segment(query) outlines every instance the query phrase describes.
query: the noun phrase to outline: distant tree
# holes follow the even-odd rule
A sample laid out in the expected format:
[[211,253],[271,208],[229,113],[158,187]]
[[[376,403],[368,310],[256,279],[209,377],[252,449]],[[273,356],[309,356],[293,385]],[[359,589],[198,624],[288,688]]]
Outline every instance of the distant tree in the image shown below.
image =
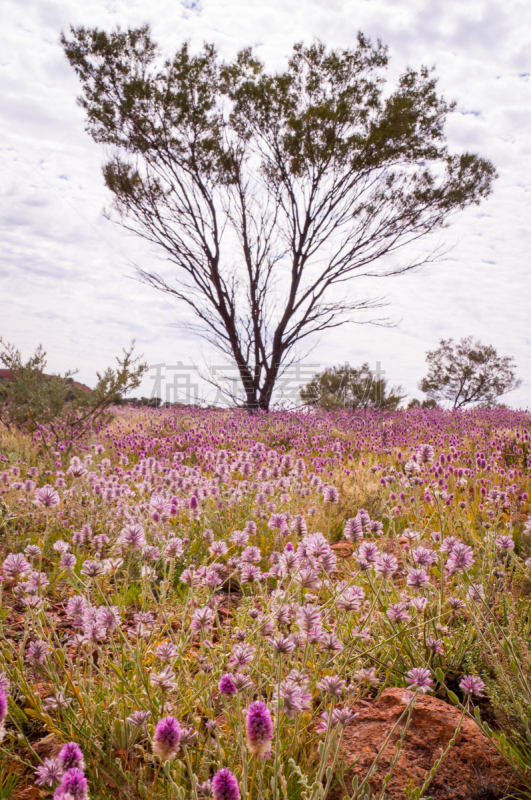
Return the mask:
[[302,402],[306,405],[315,405],[329,410],[339,408],[395,410],[405,397],[400,386],[395,386],[388,388],[386,379],[372,372],[367,362],[360,367],[356,368],[346,365],[329,368],[315,375],[313,379],[302,389],[300,394]]
[[394,87],[385,88],[386,47],[359,34],[355,48],[329,50],[321,43],[295,46],[284,71],[270,74],[248,48],[223,64],[212,44],[193,55],[186,44],[164,62],[147,26],[113,33],[80,27],[61,39],[66,55],[82,83],[81,104],[87,114],[87,131],[110,153],[102,171],[120,224],[154,244],[177,270],[174,278],[139,269],[140,279],[186,304],[197,322],[187,325],[236,362],[248,408],[269,409],[276,381],[308,337],[356,318],[355,312],[377,307],[382,302],[350,293],[353,277],[400,274],[433,258],[433,254],[399,265],[392,258],[400,249],[443,227],[452,213],[478,203],[490,193],[495,171],[492,163],[471,153],[449,154],[444,134],[445,116],[455,108],[436,92],[436,79],[427,68],[405,70]]
[[420,408],[421,409],[436,408],[438,404],[434,399],[426,399],[421,401],[417,398],[413,398],[408,404],[407,408],[410,409]]
[[427,353],[426,360],[429,365],[428,375],[420,382],[419,387],[432,400],[438,403],[449,402],[455,410],[474,403],[493,405],[497,398],[521,386],[521,381],[516,378],[514,361],[512,357],[498,355],[494,346],[485,345],[469,336],[455,343],[453,339],[441,340],[438,348]]
[[107,368],[102,374],[97,373],[98,380],[95,389],[89,390],[72,379],[73,371],[62,376],[45,374],[46,354],[40,345],[27,361],[23,362],[20,351],[13,344],[0,340],[0,362],[4,364],[8,377],[0,382],[0,421],[9,429],[16,429],[26,433],[40,432],[44,445],[50,436],[55,443],[76,441],[88,433],[95,423],[109,422],[111,406],[120,402],[125,395],[139,386],[148,366],[137,357],[133,356],[134,342],[123,351],[123,357],[117,357],[117,369]]

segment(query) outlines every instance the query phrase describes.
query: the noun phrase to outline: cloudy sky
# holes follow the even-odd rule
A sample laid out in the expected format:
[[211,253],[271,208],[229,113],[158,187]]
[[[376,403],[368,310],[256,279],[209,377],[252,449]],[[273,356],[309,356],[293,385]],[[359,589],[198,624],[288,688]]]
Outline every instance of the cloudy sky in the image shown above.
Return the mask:
[[[435,65],[444,97],[457,100],[459,110],[450,117],[446,128],[450,150],[471,150],[491,159],[500,173],[491,198],[461,214],[436,241],[448,250],[444,261],[414,273],[373,284],[374,291],[387,294],[394,328],[349,325],[318,340],[308,361],[322,366],[348,361],[353,364],[380,362],[391,382],[401,382],[410,396],[422,396],[416,387],[425,371],[424,354],[443,337],[476,336],[516,359],[523,386],[506,399],[514,407],[531,407],[531,279],[531,5],[528,0],[354,0],[202,0],[198,3],[154,0],[3,0],[0,33],[0,336],[19,345],[25,357],[41,342],[48,353],[50,372],[78,368],[80,379],[93,386],[96,372],[112,362],[115,354],[133,337],[149,363],[219,363],[219,357],[174,326],[182,312],[169,299],[135,282],[133,264],[162,268],[149,248],[105,219],[102,212],[110,199],[100,176],[104,153],[84,131],[83,111],[75,104],[80,86],[59,45],[60,32],[75,24],[109,29],[149,23],[163,51],[170,54],[185,40],[198,47],[205,41],[215,42],[224,58],[251,44],[270,68],[281,69],[294,41],[321,39],[331,46],[354,46],[358,29],[390,45],[390,81],[408,66]],[[147,376],[141,391],[149,395],[153,381]]]

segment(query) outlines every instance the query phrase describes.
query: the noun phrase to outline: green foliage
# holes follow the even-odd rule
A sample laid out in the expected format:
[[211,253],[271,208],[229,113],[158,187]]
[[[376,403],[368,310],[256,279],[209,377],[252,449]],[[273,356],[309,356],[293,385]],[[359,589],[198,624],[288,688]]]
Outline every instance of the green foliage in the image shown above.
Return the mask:
[[438,348],[427,353],[426,360],[429,365],[428,375],[419,383],[419,388],[428,395],[430,401],[451,403],[454,409],[474,403],[480,403],[487,406],[494,404],[497,398],[519,387],[522,382],[516,378],[514,361],[512,357],[498,355],[494,347],[485,345],[469,336],[455,343],[453,339],[441,340]]
[[426,399],[422,401],[418,400],[417,398],[413,398],[408,404],[408,409],[413,409],[418,408],[422,409],[437,408],[437,402],[433,399]]
[[365,363],[359,369],[348,365],[329,368],[315,375],[313,379],[301,390],[301,400],[306,405],[315,405],[328,410],[339,408],[395,410],[405,397],[400,386],[388,387],[386,379],[370,371],[369,364]]
[[105,183],[113,196],[118,222],[158,246],[178,271],[170,283],[155,273],[140,272],[144,282],[187,303],[197,321],[194,330],[235,359],[250,407],[268,408],[281,368],[301,340],[352,319],[354,312],[380,307],[380,300],[350,295],[345,285],[353,276],[400,274],[418,263],[389,269],[384,257],[443,226],[451,213],[479,202],[490,193],[495,171],[492,163],[471,153],[449,154],[443,124],[455,107],[437,93],[437,80],[428,68],[408,69],[384,95],[387,48],[380,42],[373,44],[360,32],[354,48],[330,50],[321,42],[295,45],[285,71],[270,74],[249,48],[239,52],[232,62],[221,62],[212,44],[193,55],[187,43],[163,63],[148,27],[110,32],[80,27],[61,37],[65,52],[82,84],[81,104],[86,113],[88,131],[95,141],[111,148],[104,170]]
[[133,357],[134,342],[123,351],[123,357],[117,357],[117,369],[107,368],[102,374],[97,373],[98,383],[92,391],[73,380],[73,372],[68,372],[63,375],[45,375],[46,354],[40,345],[27,361],[23,362],[20,351],[12,344],[0,340],[3,349],[0,353],[0,362],[10,371],[12,379],[5,379],[0,384],[0,420],[8,430],[17,430],[28,434],[41,433],[44,443],[50,435],[55,442],[76,441],[88,432],[95,423],[106,424],[110,421],[109,408],[121,400],[124,395],[138,387],[148,365],[140,362],[140,357]]
[[16,770],[13,764],[14,763],[8,764],[5,756],[0,759],[0,800],[9,800],[15,796],[14,793],[21,783],[22,781],[22,776],[21,772]]
[[496,713],[496,720],[503,733],[493,736],[486,723],[481,723],[478,709],[476,716],[484,731],[516,770],[527,787],[531,790],[531,683],[529,677],[531,673],[531,623],[529,619],[527,598],[516,600],[516,607],[508,612],[503,604],[494,610],[486,602],[474,607],[475,624],[479,633],[478,644],[482,658],[488,670],[485,674],[491,702]]

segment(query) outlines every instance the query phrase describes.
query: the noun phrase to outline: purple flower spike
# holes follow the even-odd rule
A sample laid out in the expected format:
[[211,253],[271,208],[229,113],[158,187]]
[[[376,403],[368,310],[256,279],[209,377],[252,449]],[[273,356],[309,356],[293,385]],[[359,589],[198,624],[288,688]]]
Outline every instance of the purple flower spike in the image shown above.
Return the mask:
[[63,774],[63,771],[58,763],[58,759],[45,758],[44,763],[37,768],[35,772],[35,785],[52,787],[54,783],[56,783],[60,781]]
[[153,742],[153,752],[162,760],[168,760],[174,757],[179,749],[181,737],[181,729],[179,723],[174,717],[169,716],[160,720],[157,724],[155,731]]
[[469,675],[464,676],[459,685],[462,691],[466,694],[471,695],[475,695],[478,697],[483,697],[483,691],[485,688],[485,684],[482,679],[477,676]]
[[239,800],[240,796],[240,793],[237,780],[233,774],[229,769],[225,768],[218,771],[214,776],[212,783],[212,785],[214,800]]
[[433,682],[429,668],[417,667],[407,671],[408,689],[416,689],[420,693],[425,693],[429,691],[433,688]]
[[232,696],[236,695],[238,690],[235,682],[233,676],[229,673],[225,673],[221,678],[219,682],[219,690],[222,695]]
[[3,723],[7,715],[8,705],[7,694],[4,689],[0,689],[0,725]]
[[35,504],[45,507],[54,507],[60,504],[60,496],[56,490],[50,485],[46,485],[41,488],[38,488],[35,492]]
[[57,758],[58,763],[64,772],[76,768],[83,771],[85,765],[83,754],[79,746],[73,742],[69,742],[63,746]]
[[82,770],[78,768],[74,768],[69,770],[63,775],[60,786],[56,790],[54,794],[54,800],[88,800],[88,782]]
[[254,701],[248,708],[246,719],[246,727],[248,747],[250,752],[254,755],[264,758],[269,755],[271,748],[271,743],[273,736],[273,724],[270,712],[266,704],[261,701]]

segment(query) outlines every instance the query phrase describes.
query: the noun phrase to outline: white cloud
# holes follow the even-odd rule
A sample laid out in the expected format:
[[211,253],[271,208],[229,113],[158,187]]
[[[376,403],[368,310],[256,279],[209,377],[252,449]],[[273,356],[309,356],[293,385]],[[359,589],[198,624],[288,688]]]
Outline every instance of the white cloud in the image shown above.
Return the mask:
[[319,342],[310,360],[317,363],[381,361],[389,377],[414,394],[424,369],[424,353],[442,337],[474,335],[515,357],[525,385],[508,399],[514,405],[531,406],[531,362],[528,317],[531,304],[529,276],[531,179],[531,91],[528,43],[531,9],[528,2],[492,0],[403,0],[333,0],[271,0],[267,5],[239,0],[204,0],[202,4],[130,0],[87,0],[82,4],[69,0],[4,0],[0,38],[0,84],[2,117],[0,127],[0,227],[3,239],[0,260],[1,334],[28,353],[42,341],[53,370],[79,365],[81,378],[89,383],[133,335],[150,363],[201,360],[202,345],[172,326],[183,312],[171,300],[134,282],[132,264],[158,264],[148,247],[107,221],[101,211],[110,202],[100,174],[104,154],[84,131],[83,112],[74,102],[80,87],[59,46],[59,34],[71,24],[102,27],[133,26],[149,21],[163,51],[170,53],[186,38],[195,46],[214,40],[224,56],[230,57],[242,47],[253,45],[271,68],[280,68],[294,41],[321,38],[331,46],[351,46],[359,29],[390,44],[390,78],[396,77],[406,66],[435,65],[445,97],[458,100],[459,110],[449,120],[447,131],[451,148],[476,150],[496,163],[500,175],[491,199],[457,217],[443,237],[444,243],[454,245],[445,262],[395,280],[373,282],[374,290],[386,293],[392,303],[389,312],[400,323],[392,329],[351,326],[329,334]]

